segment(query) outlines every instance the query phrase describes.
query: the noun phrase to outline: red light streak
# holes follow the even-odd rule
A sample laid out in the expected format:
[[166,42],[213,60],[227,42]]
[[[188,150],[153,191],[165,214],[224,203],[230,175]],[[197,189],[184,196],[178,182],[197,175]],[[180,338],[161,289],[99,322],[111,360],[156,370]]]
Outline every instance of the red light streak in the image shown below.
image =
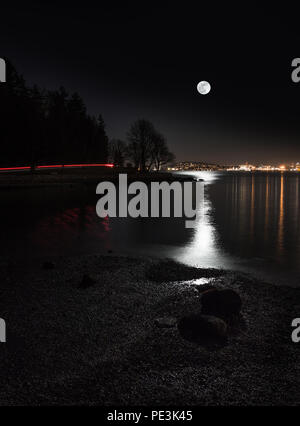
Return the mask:
[[43,166],[36,166],[35,169],[51,168],[61,168],[64,166],[62,165],[45,165]]
[[[69,164],[67,165],[44,165],[36,166],[35,169],[52,169],[71,168],[94,167],[105,167],[112,168],[115,166],[112,164]],[[10,167],[0,168],[0,171],[14,171],[29,170],[32,168],[29,166],[26,166],[22,167]]]
[[9,167],[7,168],[0,168],[1,171],[16,170],[27,170],[31,168],[29,167]]
[[60,167],[67,167],[65,168],[70,167],[107,167],[112,168],[115,166],[112,164],[76,164],[72,165],[65,165]]

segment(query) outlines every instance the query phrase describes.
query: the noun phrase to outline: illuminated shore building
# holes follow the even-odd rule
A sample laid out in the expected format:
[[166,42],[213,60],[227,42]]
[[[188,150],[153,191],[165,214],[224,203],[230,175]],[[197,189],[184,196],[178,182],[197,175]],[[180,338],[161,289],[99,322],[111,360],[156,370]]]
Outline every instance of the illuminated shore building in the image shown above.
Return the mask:
[[271,165],[261,165],[257,167],[257,170],[262,171],[275,171],[276,169],[276,167]]
[[300,172],[300,163],[293,164],[287,165],[283,164],[274,166],[275,165],[262,165],[256,166],[250,165],[246,163],[246,164],[235,166],[228,168],[227,167],[227,171],[241,171],[241,172],[245,171],[249,172],[250,171],[262,171],[267,172],[280,171],[282,172],[289,171],[296,172],[294,171]]
[[234,167],[227,168],[227,171],[245,171],[250,172],[248,171],[253,171],[257,170],[257,167],[253,165],[251,165],[247,163],[236,166],[232,166]]
[[216,164],[200,162],[181,162],[176,164],[169,167],[168,168],[169,171],[216,171],[221,170],[234,171],[247,172],[260,171],[269,172],[280,171],[282,172],[287,171],[300,172],[300,162],[295,163],[287,165],[287,164],[274,165],[270,164],[262,164],[257,166],[247,163],[242,164],[234,166],[223,166]]
[[169,168],[168,170],[177,171],[207,171],[224,170],[226,167],[217,164],[201,162],[180,162]]
[[252,171],[256,170],[256,166],[248,164],[248,163],[244,164],[243,164],[239,166],[239,170],[242,171]]

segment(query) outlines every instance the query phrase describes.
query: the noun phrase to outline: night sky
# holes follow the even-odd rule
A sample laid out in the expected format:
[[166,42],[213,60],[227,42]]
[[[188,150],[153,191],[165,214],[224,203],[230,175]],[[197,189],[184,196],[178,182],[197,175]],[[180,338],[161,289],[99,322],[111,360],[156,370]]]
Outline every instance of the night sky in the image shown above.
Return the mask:
[[[170,147],[179,160],[190,160],[229,164],[245,162],[267,163],[300,162],[300,84],[291,82],[292,59],[300,56],[300,26],[297,21],[299,15],[290,2],[276,7],[261,6],[261,2],[240,5],[197,2],[184,1],[179,4],[166,0],[158,2],[153,1],[127,2],[81,2],[81,6],[70,2],[49,2],[27,1],[19,5],[1,4],[0,57],[8,57],[29,83],[52,89],[63,85],[70,91],[78,91],[84,99],[91,114],[101,113],[105,120],[109,137],[124,138],[131,123],[138,118],[150,119],[167,138]],[[195,90],[200,80],[208,80],[212,86],[212,93],[203,97]]]

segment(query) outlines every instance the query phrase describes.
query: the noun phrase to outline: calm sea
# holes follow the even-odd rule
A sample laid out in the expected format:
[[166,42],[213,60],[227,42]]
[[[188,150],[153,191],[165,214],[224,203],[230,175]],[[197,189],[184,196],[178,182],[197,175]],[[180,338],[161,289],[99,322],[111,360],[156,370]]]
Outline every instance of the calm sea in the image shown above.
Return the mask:
[[193,172],[192,174],[205,180],[205,202],[202,208],[204,214],[195,229],[185,229],[184,220],[178,219],[98,219],[95,208],[98,197],[95,193],[95,188],[72,189],[63,187],[57,188],[16,190],[2,191],[2,207],[0,213],[0,225],[1,255],[8,257],[12,256],[26,260],[39,256],[58,256],[97,253],[103,254],[112,251],[116,254],[148,255],[173,258],[187,264],[203,267],[217,267],[247,271],[273,282],[284,284],[298,285],[300,274],[300,246],[299,203],[300,173],[245,173],[223,172]]

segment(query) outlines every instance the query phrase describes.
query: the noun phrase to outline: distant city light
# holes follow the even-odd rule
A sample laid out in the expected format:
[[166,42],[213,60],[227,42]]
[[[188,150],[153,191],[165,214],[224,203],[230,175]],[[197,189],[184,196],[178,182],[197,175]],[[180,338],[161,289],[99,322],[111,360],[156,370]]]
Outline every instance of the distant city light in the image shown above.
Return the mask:
[[300,162],[295,163],[288,165],[274,165],[270,164],[254,165],[247,163],[242,164],[234,166],[227,166],[221,165],[202,162],[191,162],[181,162],[168,167],[169,172],[170,171],[225,171],[253,172],[256,171],[264,171],[268,172],[275,171],[283,171],[300,172]]

